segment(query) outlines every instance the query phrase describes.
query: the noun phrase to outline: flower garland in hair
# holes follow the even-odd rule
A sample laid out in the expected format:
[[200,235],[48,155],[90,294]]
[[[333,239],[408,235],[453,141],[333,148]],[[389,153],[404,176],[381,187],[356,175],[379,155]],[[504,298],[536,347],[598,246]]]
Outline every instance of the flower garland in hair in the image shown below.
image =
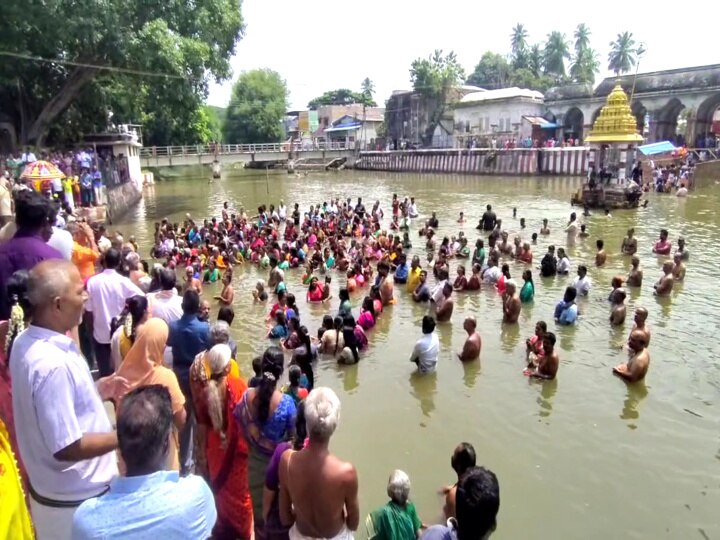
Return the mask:
[[13,303],[11,310],[7,335],[5,343],[5,354],[7,355],[13,336],[17,335],[24,330],[24,323],[25,315],[22,306],[18,303],[18,299],[15,294],[13,297]]
[[133,328],[133,324],[132,317],[129,313],[125,318],[123,323],[124,333],[127,338],[131,338],[132,336]]
[[263,375],[264,378],[271,381],[276,381],[276,377],[270,372],[264,372]]

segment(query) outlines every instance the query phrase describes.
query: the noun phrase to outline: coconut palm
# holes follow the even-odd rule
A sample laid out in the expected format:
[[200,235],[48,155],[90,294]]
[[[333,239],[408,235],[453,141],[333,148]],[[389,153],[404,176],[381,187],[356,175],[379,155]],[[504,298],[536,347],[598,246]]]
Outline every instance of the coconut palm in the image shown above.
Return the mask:
[[570,68],[570,74],[574,81],[579,83],[594,84],[595,78],[595,74],[600,70],[600,63],[597,52],[593,49],[588,47],[579,51],[573,58],[573,62]]
[[582,51],[589,48],[589,40],[591,32],[585,23],[580,23],[577,27],[574,33],[575,43],[575,52],[577,56],[580,56],[581,52]]
[[375,89],[374,84],[370,78],[366,77],[361,84],[361,91],[360,95],[362,98],[362,102],[364,106],[368,106],[372,107],[376,106],[373,96]]
[[516,69],[527,67],[527,41],[528,33],[523,24],[518,22],[512,30],[511,39],[511,47],[513,64]]
[[617,75],[629,72],[635,66],[637,58],[638,50],[632,33],[626,31],[617,35],[617,39],[610,43],[611,50],[608,56],[608,69]]
[[540,44],[533,44],[528,53],[528,69],[532,72],[535,77],[540,77],[542,73],[543,61],[543,52]]
[[553,31],[548,36],[544,51],[544,65],[546,74],[554,76],[557,79],[562,79],[565,75],[565,60],[570,58],[570,47],[565,35],[558,31]]

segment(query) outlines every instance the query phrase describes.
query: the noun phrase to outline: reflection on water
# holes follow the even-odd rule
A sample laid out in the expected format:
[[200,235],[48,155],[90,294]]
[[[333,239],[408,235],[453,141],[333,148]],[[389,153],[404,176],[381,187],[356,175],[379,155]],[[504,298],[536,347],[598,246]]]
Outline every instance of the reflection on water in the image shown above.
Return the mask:
[[[480,461],[497,472],[503,490],[498,530],[492,538],[533,540],[591,538],[693,538],[701,527],[710,538],[720,538],[720,522],[715,518],[720,498],[717,488],[698,500],[699,482],[719,486],[717,425],[720,384],[720,357],[717,346],[719,290],[717,283],[716,244],[720,234],[718,187],[698,191],[681,203],[674,197],[651,194],[649,208],[615,212],[609,220],[601,211],[581,220],[591,235],[568,249],[572,275],[541,279],[536,269],[549,244],[566,247],[564,228],[572,209],[567,202],[579,184],[576,178],[497,178],[443,175],[404,175],[355,172],[309,174],[301,179],[282,174],[244,176],[229,170],[221,181],[207,183],[207,174],[174,169],[178,178],[157,184],[134,211],[112,228],[135,235],[146,256],[152,240],[153,224],[165,218],[181,224],[187,212],[197,219],[218,214],[225,199],[234,210],[244,206],[250,213],[262,203],[299,203],[303,209],[330,199],[362,196],[368,205],[379,199],[389,224],[391,194],[415,196],[422,216],[438,211],[438,238],[463,231],[472,246],[478,236],[474,228],[486,204],[492,204],[512,238],[517,232],[527,239],[547,217],[552,233],[533,244],[535,295],[534,303],[523,306],[518,325],[502,325],[501,300],[492,287],[457,296],[452,321],[437,326],[441,349],[437,375],[420,376],[408,360],[414,343],[421,336],[420,321],[429,308],[412,303],[404,287],[396,287],[397,304],[386,310],[369,336],[370,346],[357,366],[338,366],[332,359],[319,359],[316,384],[334,388],[342,399],[342,422],[333,440],[333,451],[358,466],[363,514],[385,502],[386,473],[398,467],[408,471],[413,481],[412,496],[421,518],[429,521],[440,512],[437,487],[446,481],[447,451],[463,440],[475,443]],[[264,317],[271,304],[254,304],[250,293],[257,278],[267,279],[267,272],[246,264],[234,273],[236,319],[232,329],[243,374],[251,374],[250,359],[266,347]],[[611,374],[611,367],[627,357],[619,349],[632,325],[632,312],[641,305],[647,308],[653,334],[647,387],[626,386]],[[619,255],[622,239],[630,226],[635,228],[644,279],[643,287],[629,289],[625,327],[609,328],[608,286],[613,275],[627,275],[629,259]],[[521,374],[525,352],[522,341],[533,334],[536,321],[544,320],[556,335],[561,364],[556,381],[527,381]],[[655,298],[652,292],[665,258],[650,253],[660,228],[669,228],[671,240],[684,235],[691,253],[685,282],[667,298]],[[579,299],[582,315],[575,327],[561,327],[553,321],[554,306],[575,276],[577,264],[587,264],[593,287],[588,298]],[[326,307],[305,305],[301,270],[285,272],[288,288],[297,295],[304,323],[314,335],[326,310],[335,315],[338,290],[344,279],[332,271],[332,299]],[[461,364],[454,356],[467,338],[461,324],[468,314],[475,316],[482,339],[482,363]],[[604,268],[593,266],[596,239],[603,238],[609,257]],[[426,255],[415,222],[411,231],[414,254]],[[524,267],[508,260],[512,275],[519,279]],[[351,296],[356,315],[365,291]],[[469,222],[458,226],[456,218],[464,210]],[[209,286],[204,295],[217,295],[219,286]],[[520,232],[520,218],[526,218],[527,228]],[[691,514],[682,505],[693,499]]]
[[537,403],[540,407],[539,413],[539,417],[544,418],[548,418],[552,412],[552,400],[557,392],[558,383],[558,379],[547,380],[543,380],[530,377],[528,379],[530,385],[537,387],[540,391],[537,399]]
[[637,429],[638,425],[635,421],[639,419],[640,416],[638,408],[640,403],[647,397],[648,393],[645,381],[643,381],[636,383],[625,383],[627,387],[627,397],[626,397],[620,418],[624,420],[630,420],[627,425],[629,429]]
[[437,373],[422,374],[417,371],[413,371],[410,376],[409,379],[412,390],[411,394],[419,401],[420,407],[424,417],[429,417],[435,409],[434,397],[437,392]]
[[465,385],[468,389],[473,389],[477,381],[477,379],[481,372],[481,362],[479,358],[478,360],[472,361],[462,362],[463,370],[463,381]]

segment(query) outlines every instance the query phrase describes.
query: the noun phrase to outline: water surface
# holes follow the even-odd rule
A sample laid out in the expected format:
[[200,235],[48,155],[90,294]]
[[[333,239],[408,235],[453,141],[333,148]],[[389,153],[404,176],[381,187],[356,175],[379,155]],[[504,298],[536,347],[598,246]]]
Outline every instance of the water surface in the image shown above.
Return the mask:
[[[449,458],[457,442],[470,441],[477,450],[479,462],[495,471],[502,487],[497,539],[720,538],[720,448],[718,404],[720,392],[717,244],[720,234],[718,187],[708,187],[685,199],[651,194],[649,208],[615,212],[609,219],[600,212],[584,219],[592,236],[568,251],[574,268],[582,261],[589,266],[594,287],[588,299],[579,300],[583,317],[575,328],[556,328],[552,320],[553,308],[571,278],[536,279],[535,304],[524,306],[518,327],[502,328],[500,297],[492,290],[457,295],[452,321],[437,328],[443,349],[435,376],[415,376],[409,357],[424,311],[399,287],[397,304],[385,312],[370,337],[370,349],[357,366],[339,367],[329,358],[319,361],[315,383],[335,388],[342,400],[342,423],[332,442],[333,451],[359,468],[362,517],[386,500],[385,487],[391,469],[402,468],[412,477],[412,497],[424,522],[439,522],[442,504],[437,488],[454,480]],[[154,223],[165,217],[180,223],[187,211],[197,219],[219,214],[223,201],[250,210],[263,203],[300,203],[303,209],[334,197],[363,196],[367,206],[379,199],[389,220],[391,194],[415,196],[422,216],[437,210],[440,236],[463,230],[474,245],[476,221],[490,202],[507,230],[528,239],[547,217],[552,234],[534,246],[536,266],[549,243],[564,246],[570,196],[578,187],[578,179],[544,178],[526,179],[352,172],[311,174],[300,178],[283,174],[230,175],[212,183],[194,169],[174,169],[178,177],[152,187],[136,210],[115,226],[122,231],[135,234],[147,256]],[[257,279],[268,274],[248,264],[234,273],[236,321],[232,327],[244,373],[250,373],[250,359],[266,346],[264,317],[270,306],[253,304],[250,293]],[[619,348],[630,329],[634,306],[646,306],[652,331],[651,364],[645,385],[629,386],[609,374],[612,367],[627,357]],[[617,254],[627,227],[635,227],[645,278],[643,289],[631,291],[625,328],[610,329],[607,297],[612,276],[627,273],[630,259]],[[660,228],[668,228],[672,240],[683,234],[691,253],[686,280],[668,299],[654,299],[651,288],[664,261],[650,252]],[[557,335],[561,364],[557,380],[544,383],[523,378],[524,341],[542,318]],[[483,341],[481,362],[463,366],[454,356],[466,337],[461,324],[467,313],[476,316]],[[303,322],[314,333],[320,324],[325,307],[305,304],[300,270],[285,272],[289,287],[298,297]],[[610,258],[602,270],[592,267],[596,239],[603,238]],[[512,217],[513,206],[528,223],[524,232]],[[522,266],[511,262],[511,274],[521,283]],[[333,297],[344,279],[333,273]],[[470,221],[461,227],[455,222],[461,210]],[[410,236],[425,255],[415,228]],[[330,305],[333,315],[337,309],[336,299]],[[357,310],[363,297],[354,297]]]

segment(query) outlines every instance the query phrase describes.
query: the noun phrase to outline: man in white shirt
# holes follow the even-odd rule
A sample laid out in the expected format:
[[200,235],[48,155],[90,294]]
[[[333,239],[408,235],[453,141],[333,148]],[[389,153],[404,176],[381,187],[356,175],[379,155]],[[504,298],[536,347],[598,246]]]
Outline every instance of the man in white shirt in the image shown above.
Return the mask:
[[562,275],[568,275],[571,265],[570,261],[565,252],[564,248],[560,247],[557,251],[558,258],[557,269],[557,274]]
[[159,272],[159,281],[161,290],[148,295],[150,311],[153,317],[160,318],[164,320],[168,325],[172,322],[180,319],[183,315],[182,304],[182,297],[179,296],[176,287],[177,276],[174,270],[167,268],[162,268]]
[[410,361],[415,363],[418,367],[419,372],[425,374],[434,372],[437,364],[439,351],[439,340],[437,334],[434,332],[436,324],[434,318],[426,314],[422,321],[422,326],[423,336],[416,342],[411,356]]
[[93,330],[93,345],[97,366],[101,376],[111,375],[113,371],[111,356],[111,338],[110,325],[113,318],[119,316],[123,310],[127,299],[137,295],[144,296],[144,292],[128,278],[120,274],[115,270],[120,266],[121,256],[118,250],[111,248],[103,256],[103,271],[90,278],[87,282],[88,301],[86,307],[86,321]]
[[591,288],[591,284],[590,279],[587,275],[587,267],[584,265],[579,265],[577,271],[578,277],[574,281],[573,285],[577,291],[577,294],[581,296],[587,296]]
[[101,400],[119,398],[126,389],[127,381],[118,377],[107,377],[94,382],[87,365],[74,341],[66,335],[79,321],[87,298],[79,271],[70,261],[48,260],[38,264],[29,273],[28,298],[33,310],[32,324],[14,341],[10,361],[13,386],[13,411],[20,453],[29,477],[30,504],[38,540],[70,540],[73,513],[83,501],[104,493],[110,482],[118,473],[115,451],[118,444]]
[[449,275],[447,269],[441,269],[438,274],[438,281],[436,285],[431,294],[431,300],[436,304],[441,304],[444,300],[444,295],[443,290],[447,282],[448,284]]
[[23,163],[28,164],[33,163],[37,161],[37,159],[35,155],[31,150],[27,149],[26,150],[23,154],[22,153],[21,159]]

